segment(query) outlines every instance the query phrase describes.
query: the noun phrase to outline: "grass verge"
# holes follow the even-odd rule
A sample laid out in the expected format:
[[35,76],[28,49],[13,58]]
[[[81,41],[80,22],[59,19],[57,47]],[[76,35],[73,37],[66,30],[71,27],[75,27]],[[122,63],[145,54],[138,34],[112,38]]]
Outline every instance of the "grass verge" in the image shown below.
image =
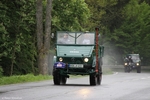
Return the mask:
[[44,80],[48,80],[52,79],[52,76],[48,75],[39,75],[35,76],[32,74],[28,74],[26,75],[16,75],[8,77],[1,77],[0,80],[0,85],[4,85],[13,84],[19,83],[32,82],[40,81]]

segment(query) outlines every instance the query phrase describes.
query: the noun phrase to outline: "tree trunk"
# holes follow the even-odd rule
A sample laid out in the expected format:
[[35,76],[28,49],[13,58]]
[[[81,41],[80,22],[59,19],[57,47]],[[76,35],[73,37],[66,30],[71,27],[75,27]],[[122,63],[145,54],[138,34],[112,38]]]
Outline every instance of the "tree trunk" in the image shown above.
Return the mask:
[[[51,14],[52,4],[52,0],[47,0],[46,14],[45,29],[45,34],[43,34],[43,13],[42,0],[37,0],[37,6],[36,4],[37,8],[36,16],[37,22],[37,41],[38,57],[38,62],[39,74],[45,75],[48,74],[48,59],[50,47],[50,41],[51,25]],[[44,37],[44,41],[43,39]]]
[[38,62],[39,74],[43,74],[43,70],[42,72],[43,66],[43,54],[44,50],[43,41],[43,11],[42,0],[37,0],[36,9],[36,15],[37,29],[37,44],[38,54],[37,58]]
[[44,74],[48,74],[48,69],[49,65],[48,64],[49,60],[48,62],[49,57],[50,43],[51,37],[50,39],[51,29],[51,14],[52,4],[52,0],[47,0],[46,13],[45,29],[44,42],[45,53],[44,54],[44,59],[45,59],[43,63],[44,63],[44,64],[43,68],[44,66],[43,72]]
[[16,46],[16,42],[13,48],[12,56],[11,63],[10,76],[14,75],[13,74],[14,64],[15,60],[15,56],[16,48],[15,50]]

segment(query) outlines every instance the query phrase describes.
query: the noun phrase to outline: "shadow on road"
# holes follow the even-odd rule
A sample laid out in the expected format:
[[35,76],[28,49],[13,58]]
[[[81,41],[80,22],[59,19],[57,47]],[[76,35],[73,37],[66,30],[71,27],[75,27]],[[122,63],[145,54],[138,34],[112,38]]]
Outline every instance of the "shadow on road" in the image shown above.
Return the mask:
[[71,86],[84,87],[88,87],[101,86],[103,84],[99,85],[90,85],[88,82],[87,84],[81,83],[76,83],[78,84],[74,83],[76,84],[72,83],[67,83],[65,84],[56,85],[52,84],[51,86],[62,86],[60,87],[64,86],[69,87],[69,86],[73,87]]
[[[67,83],[63,85],[52,85],[55,86],[62,86],[60,87],[64,86],[68,87],[69,86],[77,86],[78,87],[80,86],[83,87],[81,86],[86,87],[84,86],[89,87],[94,87],[89,84],[67,84]],[[101,85],[97,85],[95,86],[99,86]]]

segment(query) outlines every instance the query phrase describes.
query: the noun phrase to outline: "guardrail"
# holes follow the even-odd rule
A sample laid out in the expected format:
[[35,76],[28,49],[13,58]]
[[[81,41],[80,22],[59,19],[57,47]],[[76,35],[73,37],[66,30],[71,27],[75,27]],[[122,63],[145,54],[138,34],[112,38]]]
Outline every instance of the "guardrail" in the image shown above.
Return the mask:
[[[104,65],[102,66],[103,70],[103,71],[108,70],[108,69],[114,71],[122,71],[120,72],[124,71],[124,66],[122,65]],[[142,73],[143,72],[150,72],[150,66],[141,66]]]
[[[103,65],[103,68],[124,68],[124,66],[122,65]],[[150,69],[150,66],[141,66],[142,69]]]

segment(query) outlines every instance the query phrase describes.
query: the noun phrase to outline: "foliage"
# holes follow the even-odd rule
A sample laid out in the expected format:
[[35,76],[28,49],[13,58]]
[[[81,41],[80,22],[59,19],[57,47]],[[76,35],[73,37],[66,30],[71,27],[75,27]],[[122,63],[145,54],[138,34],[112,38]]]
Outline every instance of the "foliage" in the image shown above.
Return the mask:
[[[0,23],[0,39],[0,64],[2,67],[4,71],[4,75],[17,75],[31,73],[31,72],[36,73],[37,69],[37,63],[36,58],[37,54],[36,45],[36,35],[35,37],[36,30],[35,28],[36,24],[35,13],[36,15],[35,4],[36,0],[13,0],[13,3],[8,0],[1,0],[0,3]],[[52,25],[53,32],[60,30],[83,30],[88,20],[87,20],[90,15],[90,13],[88,7],[84,1],[85,0],[72,0],[68,1],[64,0],[55,0],[53,3],[53,8],[54,8],[52,16],[53,16]],[[46,0],[43,1],[44,7],[44,11],[46,7]],[[45,19],[42,23],[44,24]],[[54,44],[53,42],[50,43]]]
[[78,31],[83,30],[83,32],[86,24],[87,24],[88,20],[89,16],[90,18],[90,13],[89,9],[87,5],[84,1],[85,0],[53,0],[53,4],[52,19],[52,27],[54,27],[55,28],[54,33],[57,29],[57,31],[61,30],[66,31]]
[[92,29],[96,28],[94,27],[99,27],[101,32],[104,33],[106,33],[103,31],[106,31],[106,27],[111,33],[113,30],[113,29],[120,26],[122,19],[123,21],[123,16],[121,12],[123,8],[129,1],[130,0],[95,0],[97,1],[93,0],[86,0],[86,3],[89,5],[92,15],[90,19],[91,22],[93,26]]
[[[103,39],[101,40],[103,44],[105,47],[105,54],[111,56],[113,57],[111,58],[118,57],[113,60],[120,60],[123,58],[119,57],[122,53],[122,49],[121,51],[119,47],[116,55],[116,53],[113,49],[111,45],[115,46],[114,40],[112,39],[118,39],[118,38],[115,34],[117,33],[113,33],[115,29],[120,27],[120,26],[124,20],[124,13],[123,15],[122,11],[127,4],[128,4],[129,0],[95,0],[87,0],[86,2],[89,6],[92,13],[92,16],[90,18],[90,24],[92,28],[90,29],[95,29],[93,28],[98,27],[100,28],[100,32]],[[111,50],[106,50],[109,49]],[[111,51],[113,52],[108,52]],[[118,54],[119,52],[120,54]]]
[[124,14],[125,20],[121,26],[114,31],[112,38],[115,42],[116,46],[122,48],[123,51],[124,49],[124,53],[130,53],[134,52],[135,53],[139,53],[142,57],[147,58],[150,56],[149,50],[150,48],[150,44],[149,46],[150,41],[149,37],[150,27],[150,6],[144,2],[140,4],[136,1],[135,0],[131,0],[129,4],[125,7],[123,12]]
[[[149,52],[149,46],[150,40],[148,40],[150,29],[150,10],[149,1],[147,0],[96,0],[98,1],[92,0],[86,0],[87,4],[89,5],[93,15],[92,14],[91,21],[91,25],[96,24],[93,26],[99,26],[100,28],[100,30],[104,38],[103,37],[103,42],[106,48],[105,50],[107,52],[106,55],[117,57],[118,57],[117,60],[118,61],[123,58],[121,57],[127,53],[139,53],[144,59],[142,60],[149,62],[148,60]],[[115,52],[112,47],[109,46],[114,45],[117,51],[117,53]],[[114,51],[112,53],[108,52],[107,51]],[[108,48],[111,50],[107,50]],[[93,13],[96,12],[98,13]]]
[[[109,52],[105,54],[108,55],[115,60],[114,55],[121,56],[117,58],[120,59],[124,54],[133,52],[138,53],[142,56],[145,64],[149,64],[150,54],[149,49],[150,51],[150,1],[148,0],[53,0],[52,23],[52,32],[54,33],[59,30],[68,31],[84,31],[86,30],[93,31],[96,26],[100,27],[100,31],[103,37],[103,42],[105,46],[105,50]],[[36,58],[37,54],[36,45],[37,43],[35,34],[36,32],[36,21],[35,16],[36,12],[35,5],[36,0],[14,0],[11,3],[10,0],[1,0],[0,3],[0,62],[0,66],[2,66],[3,74],[8,76],[11,75],[20,75],[30,73],[36,73],[37,69],[37,63]],[[46,7],[46,0],[43,0],[44,6],[44,11]],[[55,37],[50,43],[54,46]],[[117,49],[114,49],[118,52],[114,53],[112,46]],[[45,18],[43,22],[44,24]]]
[[34,44],[35,42],[34,38],[35,28],[34,30],[35,22],[35,18],[34,2],[31,0],[26,1],[24,0],[21,1],[15,0],[12,2],[11,2],[8,0],[1,0],[1,8],[0,13],[1,11],[0,22],[2,22],[0,25],[2,26],[0,29],[1,34],[0,35],[1,39],[0,40],[0,59],[2,59],[0,63],[4,70],[4,75],[10,75],[14,73],[17,74],[25,74],[29,72],[32,72],[31,68],[35,65],[33,64],[35,59],[34,57],[36,54],[36,49]]

